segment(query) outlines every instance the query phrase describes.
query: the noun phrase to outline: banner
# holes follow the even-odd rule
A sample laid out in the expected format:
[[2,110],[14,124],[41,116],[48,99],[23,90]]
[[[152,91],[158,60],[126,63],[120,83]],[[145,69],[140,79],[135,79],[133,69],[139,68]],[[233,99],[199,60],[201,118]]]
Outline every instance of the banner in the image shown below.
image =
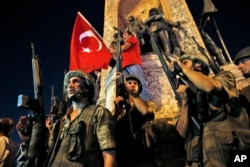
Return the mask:
[[90,73],[98,69],[107,69],[110,61],[112,57],[112,55],[109,50],[104,43],[102,38],[86,19],[80,12],[78,12],[76,18],[72,34],[70,48],[70,61],[69,70],[78,70],[80,69]]

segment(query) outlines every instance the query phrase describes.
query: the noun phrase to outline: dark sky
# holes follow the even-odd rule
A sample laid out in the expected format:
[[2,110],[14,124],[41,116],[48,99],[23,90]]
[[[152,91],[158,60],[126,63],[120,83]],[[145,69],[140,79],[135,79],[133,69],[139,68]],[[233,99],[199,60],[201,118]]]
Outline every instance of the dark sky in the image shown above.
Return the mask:
[[[0,89],[1,94],[0,101],[0,116],[13,117],[16,123],[21,115],[27,115],[29,110],[17,108],[17,98],[20,93],[34,98],[32,68],[31,59],[32,61],[31,42],[35,43],[36,53],[39,57],[41,62],[42,79],[43,87],[43,95],[45,108],[45,112],[48,113],[50,108],[50,100],[51,86],[55,86],[55,95],[58,96],[58,103],[61,98],[63,86],[62,84],[63,80],[64,70],[68,70],[69,56],[69,48],[71,35],[77,11],[80,11],[98,32],[102,35],[103,27],[104,0],[18,0],[9,0],[0,5],[0,54],[1,58],[0,65],[1,80]],[[214,16],[222,36],[229,52],[232,57],[242,48],[249,45],[250,35],[250,11],[246,0],[215,0],[214,3],[219,10]],[[202,0],[186,0],[197,24],[199,21],[203,6]],[[219,46],[220,44],[214,28],[212,24],[208,26],[207,31]],[[15,130],[12,137],[19,142]]]
[[[58,103],[61,98],[63,87],[64,70],[68,70],[70,39],[77,12],[79,10],[102,36],[103,26],[103,21],[104,5],[103,0],[25,0],[17,1],[9,0],[0,6],[0,37],[1,41],[0,48],[0,54],[2,59],[0,62],[1,82],[0,91],[2,96],[0,98],[0,116],[13,117],[16,123],[21,115],[26,115],[30,112],[26,109],[17,108],[17,98],[20,93],[34,98],[32,67],[32,62],[31,42],[35,43],[36,53],[40,57],[41,64],[44,104],[46,113],[48,113],[50,109],[50,104],[51,86],[53,85],[55,89],[55,95],[58,96]],[[16,130],[12,136],[17,140]]]
[[[214,17],[219,28],[220,33],[231,57],[234,57],[237,52],[244,47],[250,45],[250,22],[247,20],[250,16],[250,9],[249,11],[250,6],[247,1],[243,0],[213,0],[214,4],[218,10],[214,15]],[[199,23],[200,18],[203,8],[203,0],[186,0],[190,8],[190,10],[197,24]],[[222,47],[214,26],[212,22],[207,25],[207,27],[205,30],[212,38],[218,46]]]

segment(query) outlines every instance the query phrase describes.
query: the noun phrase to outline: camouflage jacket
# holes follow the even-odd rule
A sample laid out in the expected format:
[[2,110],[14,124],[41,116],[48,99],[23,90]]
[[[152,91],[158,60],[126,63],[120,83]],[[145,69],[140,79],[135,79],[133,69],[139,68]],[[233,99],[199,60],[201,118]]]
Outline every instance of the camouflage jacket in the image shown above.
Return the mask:
[[72,108],[69,109],[66,114],[62,119],[61,132],[59,134],[54,146],[52,144],[52,152],[48,155],[49,159],[49,166],[68,166],[75,167],[73,166],[82,167],[99,167],[103,166],[102,150],[110,149],[114,149],[116,147],[115,138],[115,123],[111,114],[106,108],[94,105],[90,105],[83,110],[71,123],[67,116],[72,110]]

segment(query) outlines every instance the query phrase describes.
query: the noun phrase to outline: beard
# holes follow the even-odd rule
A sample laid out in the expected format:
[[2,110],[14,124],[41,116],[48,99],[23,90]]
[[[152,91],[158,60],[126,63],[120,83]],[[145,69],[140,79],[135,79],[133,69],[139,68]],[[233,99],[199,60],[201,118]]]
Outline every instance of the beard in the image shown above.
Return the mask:
[[68,99],[71,101],[76,101],[76,102],[81,100],[81,99],[86,97],[86,94],[81,91],[82,92],[78,92],[73,95]]
[[250,72],[246,73],[243,73],[243,76],[246,78],[250,78]]

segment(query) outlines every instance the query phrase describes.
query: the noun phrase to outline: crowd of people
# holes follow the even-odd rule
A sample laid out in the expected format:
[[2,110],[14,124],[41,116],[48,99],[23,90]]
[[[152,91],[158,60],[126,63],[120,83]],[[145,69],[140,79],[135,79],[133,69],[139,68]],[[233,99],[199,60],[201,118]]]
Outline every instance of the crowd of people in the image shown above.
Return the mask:
[[[46,131],[44,147],[45,152],[39,153],[45,156],[38,155],[43,160],[30,160],[28,155],[29,145],[32,140],[32,128],[37,122],[30,122],[28,116],[21,116],[15,127],[22,142],[19,146],[10,138],[10,134],[13,130],[14,123],[11,118],[0,118],[0,167],[8,167],[17,166],[21,167],[36,166],[50,167],[54,166],[101,167],[157,167],[163,165],[157,162],[154,133],[150,128],[154,120],[157,109],[148,87],[141,65],[141,46],[145,44],[143,40],[143,35],[148,29],[155,39],[156,37],[163,54],[175,54],[178,58],[171,62],[170,66],[177,76],[188,82],[181,82],[176,90],[180,98],[179,105],[180,112],[176,121],[175,128],[179,135],[186,140],[184,148],[186,152],[186,165],[194,167],[221,167],[230,165],[231,153],[235,151],[250,151],[249,137],[250,133],[249,112],[249,105],[250,99],[249,86],[241,90],[237,90],[237,84],[234,76],[231,72],[220,69],[214,76],[210,76],[210,67],[207,59],[197,53],[186,53],[181,50],[177,38],[173,36],[171,26],[177,26],[181,23],[170,24],[156,8],[152,8],[149,13],[149,17],[144,23],[130,15],[128,19],[130,24],[122,34],[122,42],[119,43],[121,54],[117,58],[117,41],[111,44],[110,50],[114,56],[111,64],[114,69],[114,61],[121,61],[121,71],[116,75],[117,91],[114,102],[116,111],[111,111],[107,108],[97,103],[96,97],[100,88],[96,87],[100,85],[100,71],[95,71],[98,76],[97,81],[89,74],[79,69],[67,72],[64,78],[64,91],[70,104],[65,114],[53,122],[48,116],[43,125]],[[250,77],[250,46],[239,51],[233,60],[245,78]],[[106,89],[105,93],[112,93]]]

